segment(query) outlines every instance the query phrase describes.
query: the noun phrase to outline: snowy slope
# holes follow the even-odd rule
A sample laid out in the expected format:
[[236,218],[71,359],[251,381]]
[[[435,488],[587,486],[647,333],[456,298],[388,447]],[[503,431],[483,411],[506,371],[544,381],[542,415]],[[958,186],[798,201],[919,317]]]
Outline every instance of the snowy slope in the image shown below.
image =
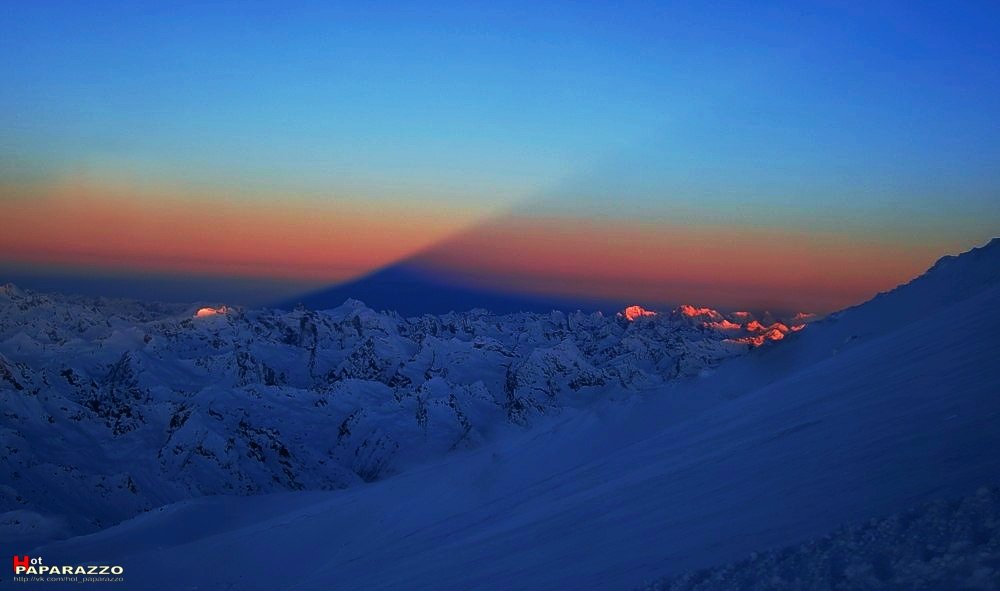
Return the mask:
[[743,560],[713,568],[689,572],[642,586],[643,591],[767,591],[777,589],[808,591],[843,589],[967,590],[994,590],[1000,583],[1000,487],[982,487],[973,494],[959,498],[929,502],[892,515],[842,527],[832,533],[798,545],[751,554]]
[[196,499],[154,511],[97,534],[47,546],[40,552],[66,559],[105,559],[128,565],[130,586],[155,589],[392,589],[629,588],[656,577],[734,560],[756,550],[790,544],[829,532],[841,524],[893,513],[931,499],[964,495],[1000,479],[1000,375],[990,369],[998,358],[1000,242],[937,265],[922,279],[790,337],[781,344],[720,366],[712,375],[663,384],[656,395],[596,403],[540,419],[533,431],[514,433],[477,449],[457,453],[382,481],[328,493],[288,494],[275,497]]

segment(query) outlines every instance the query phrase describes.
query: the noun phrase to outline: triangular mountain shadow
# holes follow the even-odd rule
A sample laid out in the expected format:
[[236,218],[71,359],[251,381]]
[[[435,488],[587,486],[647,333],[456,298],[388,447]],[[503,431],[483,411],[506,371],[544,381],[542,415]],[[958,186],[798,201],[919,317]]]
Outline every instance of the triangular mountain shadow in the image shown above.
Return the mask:
[[416,316],[424,314],[441,314],[453,311],[460,312],[476,308],[483,308],[498,314],[521,312],[548,312],[553,310],[613,312],[624,307],[625,302],[540,295],[497,290],[465,285],[455,278],[404,261],[349,282],[336,285],[276,304],[275,308],[290,309],[300,305],[317,310],[335,308],[348,299],[357,299],[375,310],[393,310],[404,316]]

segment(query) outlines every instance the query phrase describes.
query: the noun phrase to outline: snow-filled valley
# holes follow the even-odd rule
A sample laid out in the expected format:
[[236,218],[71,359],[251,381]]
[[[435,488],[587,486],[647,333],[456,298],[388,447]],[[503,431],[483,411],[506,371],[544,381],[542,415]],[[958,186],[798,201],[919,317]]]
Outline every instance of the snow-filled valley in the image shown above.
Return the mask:
[[[650,316],[631,308],[618,317],[564,313],[491,316],[483,311],[408,319],[350,302],[330,312],[227,310],[214,311],[28,294],[9,286],[0,296],[0,389],[3,396],[3,550],[21,555],[32,549],[61,562],[109,561],[126,566],[129,589],[622,589],[824,536],[847,524],[898,514],[930,501],[966,497],[1000,481],[1000,378],[993,369],[1000,354],[1000,240],[941,262],[907,285],[805,327],[687,307]],[[827,588],[861,588],[873,584],[862,555],[830,570]],[[961,579],[996,589],[1000,571],[981,570],[1000,558],[989,554]],[[996,552],[996,542],[972,539],[967,552]],[[869,578],[853,580],[845,570],[857,564]]]

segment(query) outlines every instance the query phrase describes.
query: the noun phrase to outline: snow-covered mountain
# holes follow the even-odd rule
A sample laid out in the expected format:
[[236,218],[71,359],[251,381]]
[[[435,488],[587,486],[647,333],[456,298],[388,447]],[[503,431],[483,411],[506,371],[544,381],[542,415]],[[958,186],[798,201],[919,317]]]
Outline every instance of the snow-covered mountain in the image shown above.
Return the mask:
[[722,313],[690,307],[638,317],[560,312],[495,316],[482,310],[406,319],[392,313],[378,313],[353,300],[331,311],[248,310],[221,306],[179,306],[34,294],[9,285],[0,288],[0,390],[4,411],[0,421],[0,443],[6,451],[0,465],[0,525],[5,536],[39,538],[92,531],[164,504],[206,494],[255,494],[288,490],[337,489],[377,479],[454,450],[476,448],[499,432],[525,428],[541,417],[600,398],[624,398],[676,379],[710,370],[723,360],[743,353],[777,328],[716,326]]
[[[995,336],[1000,330],[1000,240],[983,248],[943,260],[913,282],[795,332],[793,322],[688,308],[653,315],[638,307],[613,318],[572,315],[515,315],[502,319],[478,314],[447,316],[458,322],[451,346],[483,338],[528,364],[526,389],[505,370],[482,382],[492,398],[493,431],[484,431],[481,445],[423,456],[393,476],[339,490],[194,498],[155,509],[96,534],[45,545],[36,552],[61,562],[102,561],[125,565],[127,587],[147,589],[585,589],[632,588],[653,580],[653,588],[693,582],[684,572],[744,559],[753,571],[784,577],[790,568],[757,560],[761,555],[824,568],[801,579],[816,588],[877,588],[908,580],[913,588],[956,588],[956,580],[996,589],[998,560],[992,528],[965,527],[969,510],[945,511],[925,524],[926,501],[966,498],[1000,480],[1000,374],[991,370],[1000,352]],[[330,313],[331,322],[343,322],[358,310],[363,331],[389,319],[410,326],[448,324],[443,318],[403,320],[350,305]],[[33,341],[4,331],[6,365],[27,391],[25,372],[42,372],[44,355],[13,359],[9,344]],[[937,532],[925,547],[894,553],[879,545],[903,539],[885,527]],[[196,318],[142,320],[176,326],[208,319],[243,335],[239,311]],[[934,572],[956,575],[954,581],[893,571],[897,564],[931,565],[940,555],[952,562]],[[850,533],[820,538],[847,524],[886,516],[859,544]],[[770,332],[777,321],[789,328],[780,341],[755,348],[738,340]],[[380,364],[344,364],[364,341],[360,334],[334,366],[376,372]],[[560,388],[550,405],[533,392],[549,379]],[[573,391],[569,375],[612,376]],[[461,337],[461,318],[476,326],[476,336]],[[994,509],[966,500],[974,510],[990,519]],[[526,402],[513,414],[508,391]],[[477,363],[444,364],[458,374]],[[571,338],[548,339],[561,325]],[[721,567],[706,573],[727,577],[733,568]],[[2,550],[25,550],[21,545],[0,543]],[[236,360],[229,378],[240,379]],[[449,372],[448,383],[466,385]],[[279,376],[284,365],[267,364]],[[281,358],[274,352],[253,359]]]

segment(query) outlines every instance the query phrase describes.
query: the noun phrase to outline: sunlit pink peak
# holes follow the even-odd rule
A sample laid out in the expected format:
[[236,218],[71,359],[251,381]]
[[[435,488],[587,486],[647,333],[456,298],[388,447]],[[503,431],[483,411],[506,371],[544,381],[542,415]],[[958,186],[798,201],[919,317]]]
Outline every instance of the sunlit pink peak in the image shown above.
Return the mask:
[[646,309],[638,305],[627,306],[624,311],[619,313],[619,316],[622,316],[630,322],[642,317],[656,316],[657,312]]
[[805,323],[816,319],[816,314],[807,312],[798,312],[791,320],[796,323]]
[[767,332],[777,330],[783,333],[786,333],[790,331],[789,327],[783,323],[778,321],[766,326],[760,322],[755,320],[750,322],[746,326],[746,330],[750,332]]
[[218,308],[206,307],[199,308],[194,316],[200,318],[213,316],[221,314],[226,314],[229,312],[229,308],[224,305]]
[[782,340],[785,336],[785,333],[778,329],[774,328],[765,333],[754,336],[750,336],[732,339],[726,339],[726,342],[750,345],[754,347],[761,347],[765,342]]
[[730,314],[735,318],[743,320],[751,319],[752,315],[749,311],[737,311]]
[[743,326],[727,319],[720,320],[722,321],[705,322],[704,326],[711,329],[731,331],[732,330],[740,330]]
[[701,317],[707,318],[714,321],[721,321],[724,319],[721,313],[711,308],[697,308],[687,304],[679,306],[678,311],[683,315],[690,318]]

